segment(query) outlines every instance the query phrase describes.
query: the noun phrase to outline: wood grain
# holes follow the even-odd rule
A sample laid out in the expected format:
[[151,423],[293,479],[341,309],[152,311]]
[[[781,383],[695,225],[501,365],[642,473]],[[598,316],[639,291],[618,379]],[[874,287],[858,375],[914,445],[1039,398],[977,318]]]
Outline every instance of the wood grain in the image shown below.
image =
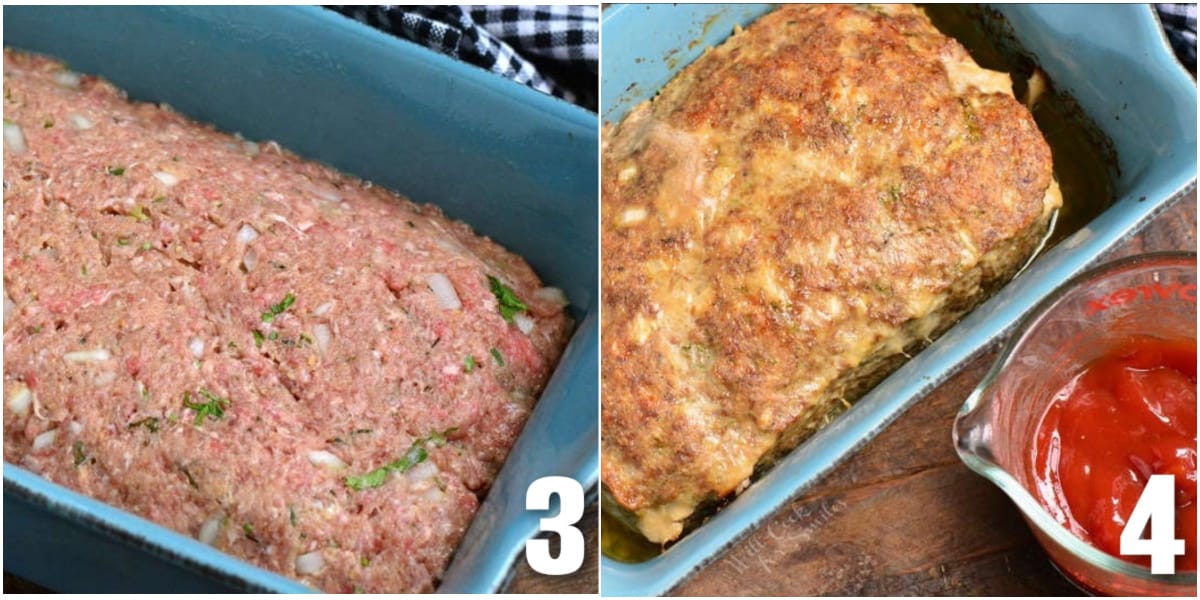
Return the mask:
[[[1000,490],[962,465],[953,449],[950,432],[955,414],[997,355],[992,351],[971,362],[959,373],[930,394],[825,479],[813,491],[777,513],[759,529],[675,590],[675,594],[712,596],[809,595],[1080,595],[1079,591],[1058,574],[1014,506]],[[1147,226],[1101,260],[1154,251],[1196,249],[1196,196],[1194,191],[1154,218]]]
[[[514,594],[532,593],[557,595],[562,594],[596,594],[599,590],[599,551],[598,502],[593,502],[586,510],[578,526],[584,532],[586,552],[583,565],[577,573],[563,576],[546,576],[534,572],[523,558],[518,559],[513,578],[503,592]],[[551,541],[551,554],[556,554],[558,550],[557,543]]]

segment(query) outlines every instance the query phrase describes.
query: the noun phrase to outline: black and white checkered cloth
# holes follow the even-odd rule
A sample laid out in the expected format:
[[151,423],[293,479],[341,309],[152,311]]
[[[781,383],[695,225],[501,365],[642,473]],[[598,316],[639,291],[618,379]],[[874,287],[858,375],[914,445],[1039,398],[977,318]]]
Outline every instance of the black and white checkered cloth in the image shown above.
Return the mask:
[[1195,74],[1197,65],[1197,4],[1156,4],[1155,7],[1162,22],[1168,38],[1179,60]]
[[381,30],[417,43],[592,110],[596,110],[598,94],[599,10],[597,5],[515,6],[330,6],[331,9]]

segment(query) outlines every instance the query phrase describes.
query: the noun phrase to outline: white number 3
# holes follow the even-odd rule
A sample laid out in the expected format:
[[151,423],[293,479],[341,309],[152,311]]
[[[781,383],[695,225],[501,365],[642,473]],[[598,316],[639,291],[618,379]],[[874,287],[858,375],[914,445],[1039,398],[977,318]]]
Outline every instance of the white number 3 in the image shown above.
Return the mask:
[[540,531],[556,533],[560,540],[560,550],[557,558],[550,555],[550,540],[537,538],[528,540],[526,544],[526,559],[530,567],[536,572],[547,575],[564,575],[576,572],[583,563],[585,545],[583,533],[574,526],[582,517],[584,510],[584,495],[582,487],[575,479],[559,476],[550,476],[537,479],[527,488],[526,509],[540,511],[549,509],[551,496],[558,495],[560,508],[556,516],[540,519]]
[[[1175,570],[1175,556],[1185,554],[1185,541],[1175,538],[1175,500],[1174,477],[1170,475],[1152,475],[1129,518],[1120,538],[1120,554],[1131,556],[1151,556],[1151,574],[1173,574]],[[1141,539],[1142,532],[1146,530],[1149,523],[1150,534],[1148,539]]]

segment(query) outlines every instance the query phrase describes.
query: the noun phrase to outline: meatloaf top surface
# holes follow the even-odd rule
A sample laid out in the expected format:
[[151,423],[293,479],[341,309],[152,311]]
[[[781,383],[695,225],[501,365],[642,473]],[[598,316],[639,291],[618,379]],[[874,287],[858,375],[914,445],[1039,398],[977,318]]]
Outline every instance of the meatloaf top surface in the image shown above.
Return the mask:
[[281,150],[276,143],[250,143],[189,121],[166,108],[128,102],[110,83],[71,73],[52,60],[6,49],[4,67],[4,325],[4,458],[48,479],[203,540],[234,555],[326,591],[418,592],[433,589],[561,353],[569,329],[559,294],[545,288],[523,260],[437,211]]
[[1028,111],[1013,98],[1009,76],[980,69],[957,42],[940,34],[920,9],[909,6],[788,5],[764,16],[690,64],[652,100],[636,107],[617,125],[606,130],[602,142],[602,479],[615,501],[640,517],[642,532],[655,542],[674,538],[698,502],[734,492],[792,423],[802,420],[836,379],[872,357],[901,327],[942,307],[954,282],[1007,240],[1043,225],[1060,200],[1052,190],[1051,154]]

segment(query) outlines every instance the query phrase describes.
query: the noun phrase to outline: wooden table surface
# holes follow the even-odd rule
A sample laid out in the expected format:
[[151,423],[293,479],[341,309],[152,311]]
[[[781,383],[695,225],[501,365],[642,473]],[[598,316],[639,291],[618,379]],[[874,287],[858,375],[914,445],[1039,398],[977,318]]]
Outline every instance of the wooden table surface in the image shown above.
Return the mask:
[[[1013,505],[1000,490],[965,467],[954,452],[950,431],[955,414],[996,357],[995,349],[974,360],[957,375],[930,394],[849,459],[809,493],[769,519],[767,523],[674,591],[678,595],[724,596],[729,595],[984,595],[1007,596],[1040,595],[1080,595],[1053,567]],[[1103,259],[1162,250],[1196,250],[1196,194],[1192,191]]]
[[[598,503],[593,502],[586,510],[578,526],[584,532],[586,552],[583,565],[579,571],[573,574],[561,576],[548,576],[539,574],[533,571],[522,557],[518,558],[513,578],[503,591],[510,594],[530,593],[559,595],[564,594],[596,594],[599,589],[598,581],[599,551]],[[558,551],[557,543],[551,541],[551,553],[555,555]]]

